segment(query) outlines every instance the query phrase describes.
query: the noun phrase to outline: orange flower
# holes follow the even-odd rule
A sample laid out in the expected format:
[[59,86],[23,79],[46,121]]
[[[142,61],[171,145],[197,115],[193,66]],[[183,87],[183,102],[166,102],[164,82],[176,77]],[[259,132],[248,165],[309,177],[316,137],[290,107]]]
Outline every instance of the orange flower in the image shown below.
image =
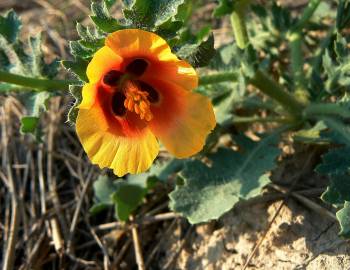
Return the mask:
[[206,137],[216,124],[212,106],[208,98],[190,91],[198,86],[198,77],[194,69],[186,62],[177,58],[172,52],[165,40],[153,33],[135,29],[115,31],[106,38],[105,46],[98,50],[89,64],[87,70],[89,82],[84,86],[82,91],[83,99],[80,105],[76,125],[77,134],[86,152],[93,163],[98,165],[102,168],[107,167],[113,169],[116,175],[121,176],[127,173],[138,173],[146,171],[151,165],[159,151],[159,145],[157,139],[175,156],[179,158],[185,158],[195,154],[203,148]]

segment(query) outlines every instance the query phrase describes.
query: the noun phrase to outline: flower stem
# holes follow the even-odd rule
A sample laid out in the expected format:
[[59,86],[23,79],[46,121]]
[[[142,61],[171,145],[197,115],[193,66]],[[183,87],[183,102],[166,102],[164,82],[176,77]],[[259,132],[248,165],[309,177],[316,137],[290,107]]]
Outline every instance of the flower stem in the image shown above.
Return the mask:
[[264,117],[253,116],[249,117],[242,117],[236,116],[235,118],[234,116],[233,122],[237,124],[240,123],[258,123],[256,122],[263,123],[275,122],[280,123],[289,123],[293,122],[293,119],[291,119],[284,117],[276,117],[272,116]]
[[299,119],[301,115],[304,108],[303,104],[300,103],[294,96],[287,92],[278,84],[264,73],[258,70],[255,75],[251,80],[250,83],[256,87],[264,93],[281,104],[291,115]]
[[309,95],[305,85],[305,80],[303,67],[304,63],[303,63],[302,40],[302,31],[305,26],[309,21],[312,16],[320,3],[321,0],[311,0],[308,5],[304,10],[301,16],[299,21],[292,27],[291,31],[288,35],[288,40],[290,45],[291,57],[291,64],[292,72],[295,84],[295,95],[297,99],[304,103],[308,103]]
[[322,0],[310,0],[307,7],[304,10],[299,21],[298,22],[293,28],[294,30],[292,31],[301,31],[303,27],[307,24],[314,13],[319,5],[321,1]]
[[246,9],[250,2],[249,0],[240,0],[236,5],[234,10],[231,15],[231,25],[232,25],[235,38],[237,44],[240,49],[245,49],[249,42],[249,39],[245,22],[245,13]]
[[223,82],[232,81],[236,81],[237,79],[237,74],[233,72],[222,72],[224,73],[219,73],[207,75],[204,75],[199,78],[199,85],[205,85],[218,83]]
[[33,78],[20,75],[14,74],[0,70],[0,82],[4,82],[6,83],[18,85],[23,87],[37,90],[41,91],[50,90],[68,90],[70,84],[74,84],[78,83],[77,81],[65,80],[55,80],[45,79]]

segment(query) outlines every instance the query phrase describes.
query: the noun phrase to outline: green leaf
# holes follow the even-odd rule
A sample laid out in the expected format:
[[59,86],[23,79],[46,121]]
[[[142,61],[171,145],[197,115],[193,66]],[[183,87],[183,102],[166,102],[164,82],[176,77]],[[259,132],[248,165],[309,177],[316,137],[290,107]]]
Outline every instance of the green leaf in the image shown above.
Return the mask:
[[[0,70],[28,77],[53,79],[58,73],[59,62],[55,60],[49,63],[45,63],[41,48],[42,37],[40,33],[33,37],[29,37],[27,43],[25,43],[19,40],[19,32],[21,27],[21,23],[14,11],[10,11],[0,18]],[[48,92],[37,92],[31,91],[26,87],[24,92],[17,95],[26,108],[27,114],[21,120],[21,125],[20,129],[22,133],[33,133],[40,140],[40,132],[36,129],[39,125],[39,118],[42,112],[46,110],[46,104],[48,100],[52,95]],[[25,88],[5,83],[0,83],[0,90],[6,92],[13,90],[19,91]]]
[[42,112],[46,111],[47,107],[47,103],[51,95],[49,92],[42,91],[44,92],[29,93],[22,96],[21,97],[22,100],[24,100],[24,104],[27,111],[27,115],[23,117],[22,116],[20,131],[23,133],[35,133],[39,123],[39,118]]
[[104,175],[98,177],[97,181],[94,182],[93,187],[95,199],[95,201],[99,203],[103,203],[107,205],[112,205],[113,203],[112,194],[117,190],[118,186],[116,182],[116,181],[111,180],[108,176]]
[[330,184],[327,190],[322,194],[321,198],[325,201],[329,203],[335,204],[338,203],[344,203],[344,201],[349,201],[350,199],[350,175],[348,174],[331,174],[330,179]]
[[95,23],[98,28],[105,32],[110,33],[124,28],[125,26],[121,25],[117,19],[113,18],[110,14],[108,9],[109,3],[105,1],[101,1],[99,2],[94,2],[91,4],[91,8],[93,15],[91,16],[90,17],[94,23]]
[[337,218],[340,224],[341,230],[340,229],[339,235],[346,238],[350,238],[350,202],[346,201],[344,204],[344,207],[336,213]]
[[336,21],[336,26],[338,30],[339,31],[340,31],[345,28],[350,24],[350,1],[348,0],[339,0],[337,12]]
[[169,178],[172,175],[180,171],[183,167],[187,160],[185,159],[178,159],[174,158],[166,161],[160,162],[155,163],[151,168],[148,174],[151,177],[155,177],[161,181],[166,182]]
[[329,130],[322,132],[321,135],[324,138],[330,140],[334,143],[337,144],[341,144],[350,146],[350,127],[346,124],[341,121],[340,121],[335,118],[329,118],[323,117],[322,119],[329,129]]
[[266,173],[275,167],[275,161],[280,152],[277,147],[279,136],[275,133],[258,142],[254,142],[246,137],[240,136],[235,139],[241,150],[240,152],[225,148],[221,148],[215,153],[208,156],[210,162],[209,166],[198,160],[190,161],[185,164],[185,167],[181,174],[185,181],[184,185],[179,186],[169,195],[171,200],[170,208],[182,214],[192,223],[205,222],[209,220],[218,218],[233,207],[238,201],[242,199],[246,200],[259,194],[264,186],[269,182],[269,178]]
[[334,52],[330,50],[326,51],[322,58],[322,62],[325,73],[327,79],[324,84],[325,84],[325,90],[329,93],[334,93],[342,88],[349,87],[350,85],[350,51],[347,46],[347,42],[345,38],[344,38],[337,32],[336,39],[334,42]]
[[88,82],[88,79],[86,73],[87,67],[89,63],[88,61],[80,58],[77,58],[73,61],[66,60],[62,61],[63,66],[69,71],[71,72],[82,81],[84,82]]
[[81,103],[82,99],[82,86],[78,85],[70,85],[69,87],[69,91],[70,93],[74,98],[75,99],[73,104],[71,108],[69,110],[67,117],[67,122],[73,125],[76,123],[76,119],[78,114],[78,105]]
[[177,14],[177,10],[180,5],[184,3],[184,0],[146,0],[148,1],[140,0],[135,0],[133,4],[130,9],[124,9],[124,15],[128,24],[132,25],[137,28],[140,28],[152,31],[175,16]]
[[197,67],[203,67],[209,64],[210,60],[214,57],[215,53],[214,44],[214,37],[211,33],[207,40],[203,41],[199,44],[195,44],[185,45],[181,47],[177,53],[178,56],[183,59],[190,63],[192,66]]
[[112,180],[107,176],[99,176],[99,178],[95,181],[93,185],[94,195],[94,204],[89,210],[92,215],[96,214],[105,209],[109,206],[113,205],[113,201],[112,197],[113,193],[117,190],[117,186],[116,182]]
[[10,43],[14,43],[17,39],[22,24],[17,15],[13,10],[9,10],[4,16],[0,16],[0,35],[1,35],[6,38],[6,40]]
[[69,42],[70,50],[71,54],[77,58],[88,59],[92,58],[96,50],[88,48],[82,45],[80,41],[71,41]]
[[104,37],[97,32],[99,31],[94,31],[89,27],[84,27],[81,23],[77,23],[76,27],[78,34],[81,38],[81,40],[79,41],[82,46],[92,49],[96,51],[103,46],[104,46]]
[[309,144],[322,144],[327,142],[327,140],[321,137],[321,132],[327,129],[327,127],[323,121],[318,121],[312,128],[299,130],[294,134],[293,139],[295,141],[301,142]]
[[112,7],[116,2],[116,0],[104,0],[108,9]]
[[36,128],[37,128],[39,123],[39,118],[37,117],[29,116],[25,116],[21,118],[21,125],[20,129],[21,133],[25,134],[26,133],[31,133],[35,132]]
[[142,201],[146,194],[147,190],[137,185],[126,183],[119,182],[120,186],[119,184],[117,191],[113,195],[113,200],[115,204],[115,213],[118,220],[125,221],[129,218],[130,214],[137,208]]
[[157,30],[157,34],[164,38],[169,39],[170,39],[177,35],[177,31],[180,30],[183,25],[183,22],[181,21],[174,21],[171,19],[159,26]]
[[332,149],[327,153],[322,156],[322,158],[323,162],[319,165],[317,166],[316,171],[321,174],[344,174],[349,172],[350,168],[350,146],[346,147],[342,147],[334,149]]
[[149,179],[147,174],[131,175],[126,179],[111,180],[108,176],[100,176],[93,186],[95,195],[94,204],[89,213],[95,214],[107,207],[114,205],[115,215],[118,220],[125,221],[129,218],[130,214],[141,204],[148,191],[153,188],[156,182],[154,179]]
[[[228,83],[232,85],[231,90],[225,98],[220,98],[219,102],[215,102],[215,104],[214,109],[217,123],[223,126],[227,125],[232,124],[234,116],[234,110],[237,104],[242,100],[244,93],[241,92],[239,83]],[[228,86],[221,84],[217,85],[217,87],[222,89],[223,91],[224,87],[228,87]]]
[[216,17],[221,17],[225,15],[231,14],[234,10],[234,6],[235,0],[219,0],[219,4],[215,9],[213,15]]

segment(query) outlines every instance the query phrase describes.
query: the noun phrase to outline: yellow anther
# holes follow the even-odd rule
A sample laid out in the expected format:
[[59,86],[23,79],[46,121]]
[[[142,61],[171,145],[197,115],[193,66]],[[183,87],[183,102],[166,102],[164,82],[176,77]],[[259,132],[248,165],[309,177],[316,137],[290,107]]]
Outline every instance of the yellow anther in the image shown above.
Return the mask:
[[125,108],[129,110],[130,112],[134,112],[139,115],[140,119],[145,119],[146,121],[150,121],[153,117],[153,115],[150,109],[150,103],[148,99],[148,93],[142,91],[138,88],[137,84],[131,81],[127,81],[124,85],[123,90],[125,94],[126,100],[125,98],[124,104]]

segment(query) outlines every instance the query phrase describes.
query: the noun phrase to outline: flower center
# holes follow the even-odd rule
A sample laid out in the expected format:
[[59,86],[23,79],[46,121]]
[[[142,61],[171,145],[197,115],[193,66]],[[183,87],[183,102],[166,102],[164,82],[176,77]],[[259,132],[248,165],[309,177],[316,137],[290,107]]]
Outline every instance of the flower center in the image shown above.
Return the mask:
[[136,82],[134,82],[130,80],[127,80],[123,86],[123,90],[125,94],[124,106],[126,109],[139,115],[141,119],[145,119],[146,121],[150,121],[153,117],[153,115],[150,109],[149,93],[145,91],[140,90],[139,87]]

